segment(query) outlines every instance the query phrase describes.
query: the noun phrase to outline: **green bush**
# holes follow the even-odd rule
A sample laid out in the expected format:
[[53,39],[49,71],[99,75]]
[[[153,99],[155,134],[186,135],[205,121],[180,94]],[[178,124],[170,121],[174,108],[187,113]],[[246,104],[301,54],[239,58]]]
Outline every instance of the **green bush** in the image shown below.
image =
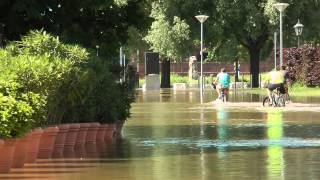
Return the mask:
[[32,118],[31,119],[33,111],[31,106],[29,106],[26,102],[22,101],[18,101],[12,97],[8,96],[4,96],[0,93],[0,117],[1,115],[0,122],[1,126],[0,127],[1,138],[6,138],[16,136],[18,136],[24,133],[29,130],[34,122]]
[[170,81],[171,84],[176,83],[188,83],[189,81],[188,76],[181,76],[177,74],[172,74],[170,75],[170,79],[171,83]]
[[17,99],[11,96],[4,96],[1,92],[0,95],[0,137],[5,138],[21,136],[23,135],[31,129],[37,126],[42,125],[38,118],[36,111],[43,110],[44,105],[37,95],[31,94],[23,94],[22,97],[18,98]]
[[71,45],[65,44],[60,42],[58,37],[54,37],[42,30],[37,30],[33,31],[30,31],[27,35],[22,37],[20,41],[14,42],[7,46],[6,49],[10,55],[14,56],[23,55],[40,56],[44,55],[44,56],[55,59],[56,58],[67,59],[73,62],[81,62],[88,59],[89,54],[86,49],[80,47],[76,45]]
[[[61,119],[62,122],[72,121],[73,122],[82,122],[95,121],[103,123],[111,123],[117,120],[124,120],[129,116],[130,104],[134,98],[133,94],[134,82],[129,80],[124,83],[118,83],[113,79],[117,78],[110,72],[110,68],[112,68],[109,63],[98,58],[92,57],[91,60],[86,63],[78,73],[70,74],[75,77],[68,79],[72,82],[65,81],[57,92],[61,95],[55,99],[57,104],[55,107],[63,107],[65,112]],[[130,72],[126,74],[130,77]],[[61,93],[66,92],[68,93]]]
[[23,93],[23,87],[15,82],[7,81],[0,80],[0,117],[1,115],[0,124],[0,137],[8,138],[9,137],[21,136],[28,131],[34,127],[43,125],[46,121],[45,99],[38,94],[31,92]]
[[[110,64],[110,62],[89,54],[87,50],[78,46],[61,43],[58,39],[42,31],[31,31],[27,36],[23,37],[21,41],[13,42],[4,49],[0,49],[0,90],[3,106],[1,123],[2,127],[16,127],[10,129],[2,128],[0,132],[1,136],[6,137],[18,135],[33,127],[54,124],[76,122],[95,122],[111,123],[117,120],[124,120],[129,117],[130,103],[133,102],[133,86],[131,82],[119,83],[118,81],[120,77],[117,73],[121,70],[119,66]],[[17,119],[14,121],[8,122],[8,119]],[[6,133],[1,131],[6,129]]]

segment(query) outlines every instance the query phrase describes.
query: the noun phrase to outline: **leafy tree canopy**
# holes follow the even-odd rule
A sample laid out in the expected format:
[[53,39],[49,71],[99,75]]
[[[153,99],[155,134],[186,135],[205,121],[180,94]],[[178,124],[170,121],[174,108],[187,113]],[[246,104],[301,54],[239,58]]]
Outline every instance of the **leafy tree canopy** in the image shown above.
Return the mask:
[[[190,41],[199,42],[200,36],[200,27],[199,23],[193,16],[200,14],[205,14],[210,16],[208,20],[204,23],[205,46],[211,53],[213,57],[225,60],[226,57],[234,57],[241,56],[247,53],[250,57],[251,71],[254,83],[254,87],[258,84],[259,64],[262,55],[268,55],[272,49],[273,32],[278,31],[279,13],[273,6],[276,0],[264,0],[258,2],[254,0],[240,1],[242,0],[208,0],[198,1],[176,0],[168,0],[163,3],[167,10],[165,14],[166,18],[171,18],[175,16],[185,19],[191,30],[191,36]],[[300,1],[296,0],[286,0],[291,5],[285,10],[284,19],[284,47],[295,44],[294,32],[293,27],[299,17],[305,24],[305,29],[309,26],[308,30],[304,30],[304,37],[306,41],[319,42],[319,30],[320,26],[319,21],[319,0],[313,0]]]
[[147,4],[146,0],[93,0],[70,0],[66,1],[62,0],[49,0],[45,1],[39,0],[2,0],[0,3],[0,42],[4,43],[9,40],[16,40],[31,29],[43,29],[54,34],[58,35],[63,39],[73,43],[79,43],[86,47],[95,48],[97,44],[100,49],[101,55],[112,55],[117,51],[120,44],[124,44],[128,37],[127,30],[129,26],[133,26],[139,29],[145,29],[148,25],[149,20],[146,14],[147,12],[145,7]]
[[159,53],[161,56],[175,60],[180,60],[184,57],[186,57],[186,54],[190,53],[188,47],[188,42],[190,39],[190,35],[189,37],[190,32],[189,25],[183,20],[176,16],[172,18],[167,18],[165,14],[167,9],[160,3],[153,3],[151,16],[154,20],[149,31],[147,35],[144,39],[150,44],[152,50]]

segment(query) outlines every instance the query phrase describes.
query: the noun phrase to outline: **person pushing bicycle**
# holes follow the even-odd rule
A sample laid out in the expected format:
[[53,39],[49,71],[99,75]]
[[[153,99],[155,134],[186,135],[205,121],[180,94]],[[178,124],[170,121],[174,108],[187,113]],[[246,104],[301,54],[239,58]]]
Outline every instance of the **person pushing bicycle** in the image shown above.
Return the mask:
[[285,74],[282,70],[281,72],[279,67],[278,67],[270,72],[269,73],[267,78],[266,81],[269,81],[268,87],[267,88],[268,96],[271,101],[270,103],[272,104],[272,96],[271,98],[272,91],[278,88],[281,94],[285,94],[284,81],[285,77],[284,79]]
[[218,99],[221,99],[221,92],[223,91],[226,96],[227,96],[229,92],[230,80],[230,75],[227,73],[225,68],[222,68],[220,73],[218,73],[216,78],[214,84],[216,84],[216,90],[218,94]]

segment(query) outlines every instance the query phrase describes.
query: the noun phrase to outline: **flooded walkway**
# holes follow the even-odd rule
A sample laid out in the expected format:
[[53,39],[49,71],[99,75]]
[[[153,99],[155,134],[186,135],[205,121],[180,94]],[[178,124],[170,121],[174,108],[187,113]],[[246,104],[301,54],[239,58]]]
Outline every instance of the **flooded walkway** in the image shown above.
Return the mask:
[[214,102],[209,102],[201,106],[195,107],[193,108],[203,109],[201,108],[209,109],[213,109],[218,108],[222,106],[225,108],[232,109],[239,109],[237,110],[250,109],[260,111],[265,111],[265,112],[270,110],[275,109],[283,111],[290,111],[294,112],[301,111],[305,112],[309,111],[314,112],[320,112],[320,104],[311,103],[288,103],[283,107],[263,107],[262,103],[260,102],[227,102],[223,103],[218,101],[212,101]]
[[1,175],[0,179],[36,179],[83,180],[87,179],[98,180],[110,179],[115,180],[133,179],[160,180],[200,180],[257,179],[261,180],[294,179],[320,179],[320,117],[318,104],[320,99],[314,98],[308,102],[308,98],[298,99],[293,99],[294,103],[284,108],[263,108],[260,102],[263,97],[253,94],[238,94],[230,97],[231,102],[222,106],[211,102],[216,98],[213,93],[207,91],[205,104],[199,105],[198,91],[177,91],[165,90],[145,93],[137,92],[137,100],[132,106],[131,117],[124,126],[123,140],[107,145],[107,150],[100,158],[92,159],[62,159],[38,160],[36,164],[31,164],[20,170],[15,170],[7,175]]

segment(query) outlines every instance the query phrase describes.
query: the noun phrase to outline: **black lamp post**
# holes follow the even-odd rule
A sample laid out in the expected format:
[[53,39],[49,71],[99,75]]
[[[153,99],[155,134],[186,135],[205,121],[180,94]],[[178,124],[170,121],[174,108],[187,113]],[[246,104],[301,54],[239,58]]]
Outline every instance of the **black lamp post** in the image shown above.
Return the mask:
[[295,31],[297,37],[298,43],[298,48],[299,46],[299,37],[302,33],[304,25],[300,23],[299,18],[298,21],[296,25],[294,25],[293,29],[294,27]]

